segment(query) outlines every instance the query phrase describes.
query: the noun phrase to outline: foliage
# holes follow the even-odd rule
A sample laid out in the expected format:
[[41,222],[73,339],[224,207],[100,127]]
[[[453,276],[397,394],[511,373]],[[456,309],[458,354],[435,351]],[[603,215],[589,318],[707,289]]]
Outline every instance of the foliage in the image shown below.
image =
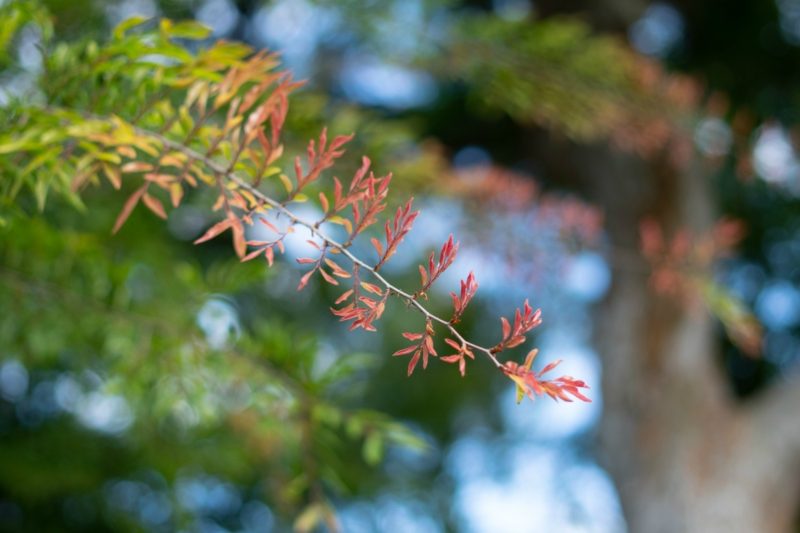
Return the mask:
[[700,301],[705,304],[711,313],[721,321],[733,343],[749,356],[758,356],[763,335],[761,325],[744,303],[714,280],[711,274],[711,267],[714,262],[730,254],[732,249],[743,237],[743,226],[740,221],[724,219],[717,222],[708,234],[693,238],[687,230],[681,230],[667,243],[660,227],[651,220],[645,220],[641,226],[642,253],[651,266],[652,272],[650,278],[652,286],[657,292],[670,296],[687,305],[695,305]]
[[[334,314],[353,323],[352,328],[374,329],[373,322],[381,317],[389,296],[396,295],[423,313],[428,321],[441,323],[463,345],[485,353],[500,368],[496,354],[525,342],[525,334],[541,321],[527,318],[531,310],[526,301],[525,320],[520,324],[518,313],[512,338],[503,319],[504,340],[491,350],[467,342],[453,327],[467,302],[448,321],[431,315],[418,301],[454,260],[458,246],[451,237],[443,246],[437,262],[431,252],[427,273],[421,266],[422,284],[417,292],[411,295],[391,285],[378,272],[410,230],[416,215],[409,200],[385,226],[386,242],[372,241],[379,258],[372,267],[347,250],[385,209],[391,175],[376,178],[366,157],[346,189],[336,177],[332,201],[322,192],[317,193],[324,216],[316,221],[301,220],[287,205],[307,200],[306,192],[341,155],[351,136],[336,136],[329,144],[326,130],[308,145],[306,161],[295,158],[293,179],[273,165],[284,152],[279,137],[288,111],[288,94],[298,86],[287,74],[275,70],[277,57],[264,52],[254,53],[245,46],[219,42],[194,56],[176,44],[176,39],[200,40],[209,36],[207,28],[191,23],[162,20],[156,32],[135,33],[128,31],[145,21],[134,19],[122,23],[114,32],[115,39],[106,47],[89,44],[85,50],[91,62],[87,76],[106,78],[96,94],[88,93],[88,109],[60,107],[62,97],[52,98],[44,108],[21,109],[20,131],[11,131],[0,145],[0,153],[11,154],[17,167],[25,163],[17,178],[32,187],[41,210],[51,174],[61,176],[65,196],[78,203],[76,191],[101,174],[116,188],[121,188],[124,175],[139,175],[142,183],[130,194],[113,227],[116,233],[140,202],[160,218],[168,217],[163,204],[152,189],[164,190],[174,208],[180,206],[186,188],[206,184],[218,192],[213,210],[222,210],[225,217],[194,242],[204,242],[231,229],[235,252],[243,261],[263,256],[271,266],[276,248],[283,252],[282,241],[299,226],[305,226],[320,242],[308,241],[320,254],[315,258],[299,258],[298,263],[312,265],[297,287],[303,289],[315,272],[331,285],[339,285],[337,278],[354,278],[354,287],[338,298],[338,304],[352,300]],[[100,113],[117,103],[125,92],[108,88],[115,85],[137,87],[139,100],[127,96],[131,119],[124,119],[126,108],[118,109],[107,119]],[[277,174],[287,194],[280,202],[257,188],[264,179]],[[245,230],[258,221],[275,234],[268,240],[248,240]],[[324,223],[338,224],[346,229],[342,244],[321,231]],[[264,216],[271,210],[290,221],[280,230]],[[351,273],[341,267],[329,255],[344,255],[353,265]],[[384,288],[361,281],[359,270],[369,272]],[[65,79],[56,71],[60,62],[47,69],[53,81]],[[58,85],[80,84],[74,73]],[[169,100],[170,91],[184,99],[176,105]],[[215,125],[210,118],[225,115],[222,125]],[[154,80],[154,87],[140,80]],[[377,298],[359,293],[363,289]]]
[[[391,175],[376,178],[366,157],[347,185],[334,177],[332,193],[326,190],[322,177],[343,155],[350,136],[328,137],[326,129],[308,145],[306,158],[295,158],[292,178],[279,165],[283,150],[281,135],[288,111],[288,95],[300,85],[278,69],[276,56],[235,43],[207,43],[208,29],[194,23],[163,20],[153,30],[152,22],[134,18],[118,26],[110,43],[46,44],[43,74],[34,91],[5,106],[0,148],[2,214],[8,246],[3,251],[4,277],[16,281],[0,293],[9,307],[18,310],[31,329],[4,332],[11,346],[19,346],[27,364],[37,356],[60,360],[62,348],[91,338],[85,356],[102,359],[108,379],[83,385],[88,393],[148,397],[136,422],[143,425],[153,412],[157,419],[207,427],[228,425],[257,452],[244,452],[232,462],[246,465],[253,455],[284,481],[268,491],[270,499],[284,506],[298,530],[310,530],[323,521],[336,528],[326,491],[345,492],[348,488],[343,451],[354,441],[361,444],[365,463],[378,464],[388,443],[421,448],[422,444],[408,429],[378,412],[348,408],[341,394],[343,384],[360,368],[344,357],[321,374],[314,370],[314,342],[300,332],[277,333],[284,325],[265,327],[256,320],[257,344],[246,332],[237,344],[211,345],[198,340],[185,295],[213,291],[211,276],[196,264],[180,263],[182,254],[147,235],[160,229],[142,220],[147,230],[137,239],[138,259],[97,230],[109,221],[109,207],[95,204],[96,193],[86,186],[104,182],[129,194],[112,227],[118,232],[140,204],[160,218],[167,218],[166,204],[178,209],[208,199],[222,216],[197,240],[199,244],[230,230],[236,255],[244,262],[264,257],[262,265],[228,270],[219,286],[234,290],[237,276],[258,276],[265,263],[271,267],[288,236],[302,227],[310,233],[309,248],[315,256],[297,260],[311,268],[301,278],[298,290],[306,286],[316,272],[333,287],[352,279],[352,286],[337,298],[333,312],[354,329],[374,330],[391,295],[424,315],[424,334],[406,333],[406,339],[417,341],[407,373],[437,354],[434,345],[437,328],[446,332],[445,342],[457,352],[441,358],[465,373],[466,361],[479,351],[530,396],[547,394],[556,399],[590,401],[579,391],[587,385],[568,377],[544,380],[530,366],[498,361],[499,353],[522,344],[540,319],[527,302],[511,324],[502,318],[502,340],[490,349],[467,341],[456,328],[478,288],[472,273],[463,281],[450,318],[440,318],[423,305],[431,286],[453,262],[459,245],[450,237],[437,256],[432,252],[417,291],[408,293],[387,281],[379,272],[408,234],[417,215],[408,199],[383,224],[383,240],[369,232],[386,208]],[[55,314],[73,306],[80,323],[68,328],[51,328],[60,319],[42,314],[41,300],[27,301],[33,292],[64,301]],[[65,202],[92,215],[55,231],[53,222],[34,213]],[[181,267],[170,280],[150,280],[138,261],[146,257],[174,257]],[[222,400],[243,386],[259,391],[253,405],[245,409]],[[360,237],[371,241],[377,259],[369,264],[350,251]],[[293,209],[316,198],[324,215],[314,221],[301,218]],[[63,283],[47,278],[61,274],[86,281],[66,294],[59,292]],[[129,285],[139,275],[146,279],[145,298]],[[65,271],[45,268],[49,256],[60,257]],[[118,377],[137,372],[137,382],[128,384]],[[152,311],[155,298],[171,304]],[[11,1],[1,9],[14,11],[19,3]],[[175,357],[157,359],[165,350]],[[184,398],[175,404],[173,391]]]
[[454,59],[442,68],[453,76],[467,81],[475,101],[486,109],[503,111],[519,122],[536,124],[582,142],[607,139],[624,148],[652,157],[669,144],[676,157],[685,158],[690,149],[683,130],[698,99],[700,90],[694,80],[674,74],[664,75],[660,66],[633,53],[614,36],[594,34],[588,24],[575,19],[557,17],[531,23],[527,20],[506,20],[486,15],[475,15],[462,20],[450,50]]

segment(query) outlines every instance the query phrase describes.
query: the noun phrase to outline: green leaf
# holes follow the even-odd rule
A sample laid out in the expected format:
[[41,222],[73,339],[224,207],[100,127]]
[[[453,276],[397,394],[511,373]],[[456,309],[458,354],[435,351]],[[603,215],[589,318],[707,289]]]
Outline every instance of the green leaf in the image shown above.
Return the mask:
[[346,425],[346,431],[347,435],[351,438],[357,438],[362,434],[363,430],[363,422],[359,416],[355,415],[349,418]]
[[312,503],[303,510],[298,516],[294,523],[294,530],[299,533],[307,533],[313,530],[319,525],[320,525],[326,515],[326,507],[320,503]]
[[37,178],[34,188],[34,192],[37,204],[38,211],[43,211],[45,204],[48,191],[48,185],[45,179],[40,175]]
[[151,17],[138,16],[134,16],[123,21],[116,26],[113,31],[113,36],[115,40],[121,39],[128,30],[147,21]]
[[366,463],[371,466],[377,465],[383,457],[384,449],[384,443],[382,435],[378,432],[374,431],[369,434],[365,440],[362,451],[363,457]]
[[204,39],[210,36],[212,32],[211,28],[194,21],[182,21],[177,23],[173,23],[172,27],[166,32],[172,37],[191,39]]
[[342,417],[341,411],[332,405],[322,404],[317,404],[314,406],[313,415],[314,419],[327,425],[332,427],[336,427],[341,423]]
[[429,451],[430,447],[429,443],[420,437],[409,428],[400,423],[394,422],[387,425],[386,430],[386,437],[394,444],[421,452]]

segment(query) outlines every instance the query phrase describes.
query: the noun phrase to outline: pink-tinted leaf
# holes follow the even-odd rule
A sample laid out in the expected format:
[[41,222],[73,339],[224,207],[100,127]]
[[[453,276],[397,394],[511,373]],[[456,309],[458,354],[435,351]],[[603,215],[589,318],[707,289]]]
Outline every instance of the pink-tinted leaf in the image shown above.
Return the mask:
[[407,376],[411,376],[419,360],[421,355],[421,351],[417,351],[412,357],[408,365]]
[[445,341],[446,343],[455,349],[459,351],[461,351],[462,347],[459,343],[452,339],[446,337]]
[[249,261],[257,257],[266,251],[265,250],[264,248],[260,248],[250,252],[241,259],[241,262],[244,262]]
[[538,374],[540,376],[552,370],[559,365],[562,361],[563,360],[557,360],[555,361],[550,363],[543,368]]
[[297,289],[298,291],[303,289],[308,283],[315,270],[312,269],[312,270],[303,275],[298,285]]
[[398,350],[391,355],[396,356],[400,356],[409,354],[418,349],[418,346],[414,345],[412,345]]
[[272,231],[276,233],[280,233],[279,231],[267,218],[263,217],[259,217],[258,219],[260,223],[264,225]]
[[511,327],[508,320],[504,317],[501,317],[501,321],[503,337],[504,341],[506,339],[510,336],[511,331]]
[[339,296],[334,303],[337,305],[348,299],[353,293],[353,289],[349,289]]

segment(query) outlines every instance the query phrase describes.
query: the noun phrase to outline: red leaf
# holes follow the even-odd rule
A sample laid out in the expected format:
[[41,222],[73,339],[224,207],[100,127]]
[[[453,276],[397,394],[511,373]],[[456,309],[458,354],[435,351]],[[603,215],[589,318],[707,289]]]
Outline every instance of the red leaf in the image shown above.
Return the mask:
[[526,339],[525,338],[524,336],[519,336],[515,337],[512,337],[509,341],[504,344],[504,348],[506,349],[510,349],[520,345],[524,343]]
[[332,150],[336,150],[340,148],[349,141],[353,139],[354,133],[349,135],[340,135],[334,138],[331,144],[330,149]]
[[502,330],[503,334],[503,340],[507,339],[510,335],[511,331],[511,327],[508,320],[504,317],[501,317]]

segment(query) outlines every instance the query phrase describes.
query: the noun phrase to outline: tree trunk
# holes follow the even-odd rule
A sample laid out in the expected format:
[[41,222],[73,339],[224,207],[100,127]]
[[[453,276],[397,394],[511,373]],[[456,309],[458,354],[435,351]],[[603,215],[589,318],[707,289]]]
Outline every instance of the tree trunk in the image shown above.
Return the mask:
[[639,224],[644,216],[654,217],[667,232],[684,227],[699,235],[709,230],[716,216],[707,173],[699,167],[676,169],[664,160],[648,162],[598,146],[579,147],[562,143],[547,147],[548,158],[561,176],[571,176],[596,204],[603,207],[612,248],[613,284],[600,312],[595,337],[604,365],[603,391],[604,413],[599,434],[601,460],[616,482],[631,533],[688,532],[773,533],[792,531],[800,492],[800,426],[794,419],[794,409],[800,407],[800,385],[788,383],[775,385],[759,397],[744,403],[734,397],[727,377],[719,363],[715,320],[700,306],[693,309],[652,291],[648,285],[649,269],[639,254]]

